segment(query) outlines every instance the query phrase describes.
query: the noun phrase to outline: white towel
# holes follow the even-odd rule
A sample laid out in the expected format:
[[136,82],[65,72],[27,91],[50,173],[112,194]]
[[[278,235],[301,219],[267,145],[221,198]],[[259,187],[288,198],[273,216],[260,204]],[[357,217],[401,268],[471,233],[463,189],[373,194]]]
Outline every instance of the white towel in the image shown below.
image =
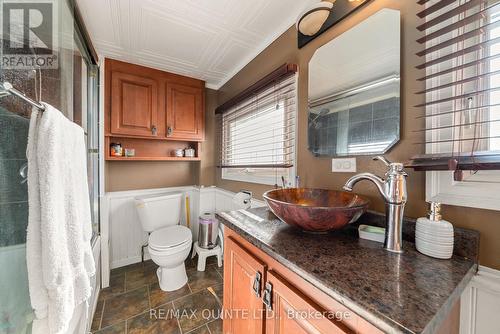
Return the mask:
[[46,109],[41,115],[35,107],[32,113],[29,132],[27,152],[28,162],[28,186],[29,214],[27,234],[27,259],[30,299],[36,318],[33,325],[33,334],[66,334],[70,320],[76,307],[89,299],[91,292],[90,278],[95,274],[95,265],[90,242],[92,235],[89,194],[87,179],[86,147],[83,129],[69,120],[57,110],[45,103]]

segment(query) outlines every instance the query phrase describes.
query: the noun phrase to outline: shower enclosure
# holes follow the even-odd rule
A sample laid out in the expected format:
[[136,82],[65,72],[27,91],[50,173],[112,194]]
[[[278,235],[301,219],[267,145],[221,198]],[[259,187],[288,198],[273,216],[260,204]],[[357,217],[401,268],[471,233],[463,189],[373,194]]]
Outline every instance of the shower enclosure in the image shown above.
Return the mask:
[[[73,1],[65,0],[46,1],[52,4],[52,19],[57,22],[53,37],[57,42],[57,47],[52,50],[56,56],[57,62],[55,68],[36,67],[26,68],[7,68],[0,61],[0,269],[0,334],[30,333],[33,317],[29,295],[26,262],[26,231],[28,219],[27,172],[26,148],[31,106],[17,97],[6,94],[2,89],[2,84],[5,80],[34,100],[46,102],[57,108],[70,119],[84,128],[88,147],[88,176],[94,236],[99,234],[98,209],[98,163],[99,159],[98,126],[98,69],[78,25],[75,21]],[[0,0],[1,13],[11,10],[9,31],[2,31],[0,57],[8,56],[3,52],[9,46],[23,40],[15,35],[26,31],[26,24],[23,20],[23,15],[16,15],[26,8],[14,6],[25,2]],[[5,19],[6,15],[1,15],[0,20]],[[34,47],[31,54],[36,54]]]

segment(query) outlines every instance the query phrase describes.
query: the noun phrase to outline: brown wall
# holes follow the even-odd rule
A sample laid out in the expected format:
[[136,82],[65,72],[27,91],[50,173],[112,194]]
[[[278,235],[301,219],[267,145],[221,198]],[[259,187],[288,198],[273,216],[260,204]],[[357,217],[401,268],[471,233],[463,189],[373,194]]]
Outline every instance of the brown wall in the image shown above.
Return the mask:
[[197,184],[197,173],[198,169],[193,162],[177,162],[171,161],[167,162],[141,161],[106,161],[105,168],[106,192],[169,187],[192,185]]
[[[219,104],[224,102],[277,67],[286,62],[299,64],[299,94],[297,170],[303,186],[339,189],[352,174],[346,173],[331,173],[331,158],[316,158],[307,150],[307,111],[308,63],[316,49],[368,17],[382,8],[392,8],[401,10],[402,25],[401,54],[402,58],[401,69],[402,82],[401,87],[401,142],[386,155],[389,160],[404,162],[415,154],[423,152],[423,147],[413,144],[422,139],[420,135],[416,135],[411,131],[424,127],[423,122],[414,118],[425,111],[412,107],[421,100],[413,93],[421,89],[423,84],[415,80],[420,73],[413,67],[420,61],[414,53],[420,48],[415,41],[419,35],[415,28],[417,24],[416,14],[418,6],[415,1],[387,0],[378,0],[371,3],[325,33],[302,49],[297,48],[297,32],[293,26],[268,47],[219,90],[218,97]],[[480,263],[500,270],[500,213],[493,211],[449,206],[444,208],[444,216],[457,226],[475,229],[481,231]],[[425,215],[427,206],[425,202],[425,174],[408,170],[408,180],[409,200],[405,214],[410,217],[419,217]],[[216,170],[215,185],[231,190],[250,189],[259,197],[269,186],[222,180],[220,176],[220,170]],[[379,211],[384,211],[383,201],[372,184],[362,183],[356,186],[355,191],[371,198],[372,208]],[[358,171],[369,171],[382,175],[386,169],[378,162],[373,162],[370,157],[359,157],[357,161]],[[208,109],[207,113],[214,113]]]
[[215,184],[216,163],[217,151],[216,143],[217,143],[216,137],[215,116],[215,109],[218,105],[217,95],[217,91],[209,89],[206,89],[206,93],[205,98],[206,102],[205,123],[205,140],[202,144],[201,149],[201,161],[199,164],[199,169],[198,173],[199,177],[198,185],[210,186]]

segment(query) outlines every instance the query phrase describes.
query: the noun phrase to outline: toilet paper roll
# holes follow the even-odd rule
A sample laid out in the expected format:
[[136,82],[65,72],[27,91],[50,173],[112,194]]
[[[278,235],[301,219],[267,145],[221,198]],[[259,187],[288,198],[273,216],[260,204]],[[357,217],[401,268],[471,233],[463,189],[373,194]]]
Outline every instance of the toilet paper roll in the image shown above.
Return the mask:
[[232,202],[236,209],[247,209],[251,207],[251,197],[249,194],[241,192],[238,192],[233,198]]

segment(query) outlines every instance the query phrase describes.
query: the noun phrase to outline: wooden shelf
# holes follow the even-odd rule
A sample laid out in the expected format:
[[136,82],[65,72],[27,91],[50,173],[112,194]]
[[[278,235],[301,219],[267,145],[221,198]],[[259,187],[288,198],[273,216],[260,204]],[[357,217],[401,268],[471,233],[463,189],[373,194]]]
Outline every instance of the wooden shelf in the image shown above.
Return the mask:
[[137,157],[139,156],[131,157],[122,157],[108,156],[107,155],[106,160],[111,161],[201,161],[201,159],[197,157],[190,158],[188,157]]
[[[187,141],[174,141],[154,140],[142,138],[116,136],[114,135],[110,136],[106,135],[105,138],[105,149],[106,151],[105,160],[110,161],[183,161],[188,162],[201,160],[200,155],[200,149],[201,145],[199,142]],[[135,156],[131,157],[121,156],[123,157],[110,156],[110,144],[113,142],[120,142],[123,148],[135,149]],[[171,155],[174,149],[190,147],[195,149],[195,157],[176,157]]]

